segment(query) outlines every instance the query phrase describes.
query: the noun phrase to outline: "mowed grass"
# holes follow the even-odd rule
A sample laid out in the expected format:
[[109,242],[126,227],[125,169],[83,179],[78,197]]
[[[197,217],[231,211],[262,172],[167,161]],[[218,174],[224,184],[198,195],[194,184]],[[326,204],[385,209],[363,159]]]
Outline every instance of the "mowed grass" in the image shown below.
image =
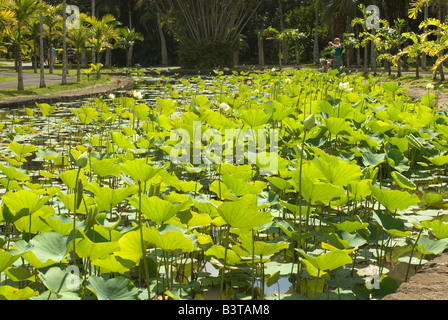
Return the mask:
[[[39,86],[34,86],[26,87],[24,91],[19,91],[16,89],[8,89],[0,90],[0,99],[4,99],[8,98],[24,96],[45,95],[51,95],[59,93],[72,91],[95,87],[95,86],[109,83],[112,81],[110,76],[106,75],[102,75],[100,79],[96,79],[96,75],[92,77],[91,76],[89,81],[86,75],[81,75],[81,82],[69,82],[65,85],[61,85],[60,83],[52,84],[48,84],[46,88],[39,88]],[[13,80],[17,80],[15,77]]]

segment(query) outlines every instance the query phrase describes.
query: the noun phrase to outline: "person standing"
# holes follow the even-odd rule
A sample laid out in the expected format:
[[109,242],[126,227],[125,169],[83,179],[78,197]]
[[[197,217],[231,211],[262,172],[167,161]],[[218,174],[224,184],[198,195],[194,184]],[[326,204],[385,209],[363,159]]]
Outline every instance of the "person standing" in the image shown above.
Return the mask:
[[49,57],[50,73],[53,73],[54,66],[55,64],[56,54],[56,50],[52,43],[51,45],[50,43],[49,53]]
[[334,49],[334,61],[332,67],[334,69],[341,71],[343,67],[342,52],[343,54],[343,47],[341,43],[339,38],[335,38],[334,41],[334,43],[330,41],[329,44],[332,49]]
[[73,68],[72,67],[73,62],[74,64],[75,51],[72,46],[73,45],[69,45],[69,48],[67,50],[67,57],[69,65],[69,69]]

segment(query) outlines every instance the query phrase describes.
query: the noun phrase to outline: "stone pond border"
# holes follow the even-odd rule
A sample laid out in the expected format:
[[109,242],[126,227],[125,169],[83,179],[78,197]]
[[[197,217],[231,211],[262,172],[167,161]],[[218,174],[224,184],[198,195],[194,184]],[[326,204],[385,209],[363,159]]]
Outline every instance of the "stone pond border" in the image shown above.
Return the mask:
[[135,82],[132,78],[114,77],[112,81],[108,83],[86,88],[49,95],[27,96],[8,98],[0,100],[0,108],[4,109],[26,107],[32,107],[36,105],[36,103],[43,103],[54,104],[60,102],[69,102],[85,98],[98,96],[108,94],[118,90],[131,90],[135,88]]

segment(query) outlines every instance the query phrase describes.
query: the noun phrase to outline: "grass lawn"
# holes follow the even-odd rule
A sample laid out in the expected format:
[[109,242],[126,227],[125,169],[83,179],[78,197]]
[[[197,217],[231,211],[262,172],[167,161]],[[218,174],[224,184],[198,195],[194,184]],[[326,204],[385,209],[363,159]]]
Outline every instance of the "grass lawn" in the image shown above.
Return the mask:
[[111,77],[107,75],[102,75],[98,81],[95,76],[91,77],[90,81],[87,80],[87,76],[83,75],[81,77],[81,82],[70,82],[66,85],[56,84],[50,84],[45,88],[39,88],[39,86],[34,86],[26,87],[24,91],[19,91],[16,89],[10,89],[0,90],[0,99],[4,99],[14,97],[22,96],[45,95],[49,95],[70,91],[82,89],[108,83],[111,81]]

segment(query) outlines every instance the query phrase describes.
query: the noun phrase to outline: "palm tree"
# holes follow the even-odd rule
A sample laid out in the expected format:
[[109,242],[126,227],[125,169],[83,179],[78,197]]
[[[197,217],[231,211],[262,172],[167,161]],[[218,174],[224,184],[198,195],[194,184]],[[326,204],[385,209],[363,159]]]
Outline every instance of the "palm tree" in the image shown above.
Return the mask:
[[130,29],[127,27],[125,28],[119,28],[118,30],[118,34],[120,37],[118,40],[119,46],[123,47],[126,51],[126,64],[129,68],[132,64],[132,49],[135,42],[136,41],[143,41],[144,39],[143,35],[142,34],[135,31],[135,29]]
[[[117,37],[117,31],[115,27],[112,23],[117,20],[111,15],[106,15],[99,19],[95,17],[87,17],[86,20],[90,25],[91,27],[93,37],[89,41],[92,46],[95,50],[96,54],[96,61],[99,62],[100,60],[100,53],[107,48],[112,47],[111,43],[111,39]],[[98,79],[100,76],[100,72],[98,69],[97,75]]]
[[[437,29],[431,29],[426,32],[422,35],[422,42],[424,45],[423,51],[427,53],[430,56],[436,56],[437,59],[432,69],[433,71],[434,81],[436,78],[438,69],[442,69],[443,64],[448,58],[448,54],[443,54],[444,51],[448,49],[448,24],[440,22],[441,21],[437,19],[429,18],[420,25],[421,28],[426,27],[434,27]],[[433,40],[429,41],[428,38],[431,35],[437,35],[437,40],[435,41]],[[444,74],[445,73],[441,72],[441,81],[444,81]]]
[[45,61],[44,53],[43,32],[43,25],[42,4],[42,0],[40,0],[39,13],[39,52],[40,72],[40,81],[39,88],[45,88],[46,86],[45,82],[45,78],[44,59]]
[[67,64],[67,36],[66,38],[67,33],[66,18],[67,14],[66,9],[67,9],[66,4],[66,0],[63,0],[62,13],[62,40],[63,46],[62,44],[63,50],[63,56],[62,60],[63,64],[62,71],[62,79],[61,84],[66,86],[67,82],[67,75],[68,69]]
[[[4,44],[3,43],[2,39],[4,35],[7,36],[10,34],[11,27],[14,23],[15,21],[14,12],[9,9],[8,5],[8,1],[4,0],[0,0],[0,44]],[[1,45],[0,46],[0,51],[2,51],[7,52],[6,48]]]
[[31,17],[35,10],[37,4],[37,0],[14,0],[11,9],[14,13],[17,23],[17,29],[18,33],[17,42],[17,56],[18,86],[18,90],[24,90],[23,76],[22,61],[22,32],[23,34],[22,28],[25,24],[27,20]]
[[416,78],[420,78],[420,60],[425,46],[422,40],[422,35],[417,34],[413,32],[406,33],[402,33],[403,37],[412,41],[412,43],[398,53],[394,59],[393,63],[397,63],[400,60],[402,56],[409,56],[410,60],[416,62]]
[[86,47],[87,42],[91,38],[92,34],[90,29],[85,26],[85,21],[87,16],[84,14],[80,14],[80,24],[78,29],[70,29],[67,34],[68,40],[76,49],[77,55],[77,82],[81,82],[81,53]]
[[[48,46],[49,48],[52,43],[54,39],[54,36],[59,34],[57,28],[61,20],[61,16],[57,13],[59,13],[62,7],[61,5],[55,6],[46,5],[44,9],[43,22],[44,26],[44,30],[47,36]],[[49,73],[52,74],[54,68],[53,64],[50,63]]]

